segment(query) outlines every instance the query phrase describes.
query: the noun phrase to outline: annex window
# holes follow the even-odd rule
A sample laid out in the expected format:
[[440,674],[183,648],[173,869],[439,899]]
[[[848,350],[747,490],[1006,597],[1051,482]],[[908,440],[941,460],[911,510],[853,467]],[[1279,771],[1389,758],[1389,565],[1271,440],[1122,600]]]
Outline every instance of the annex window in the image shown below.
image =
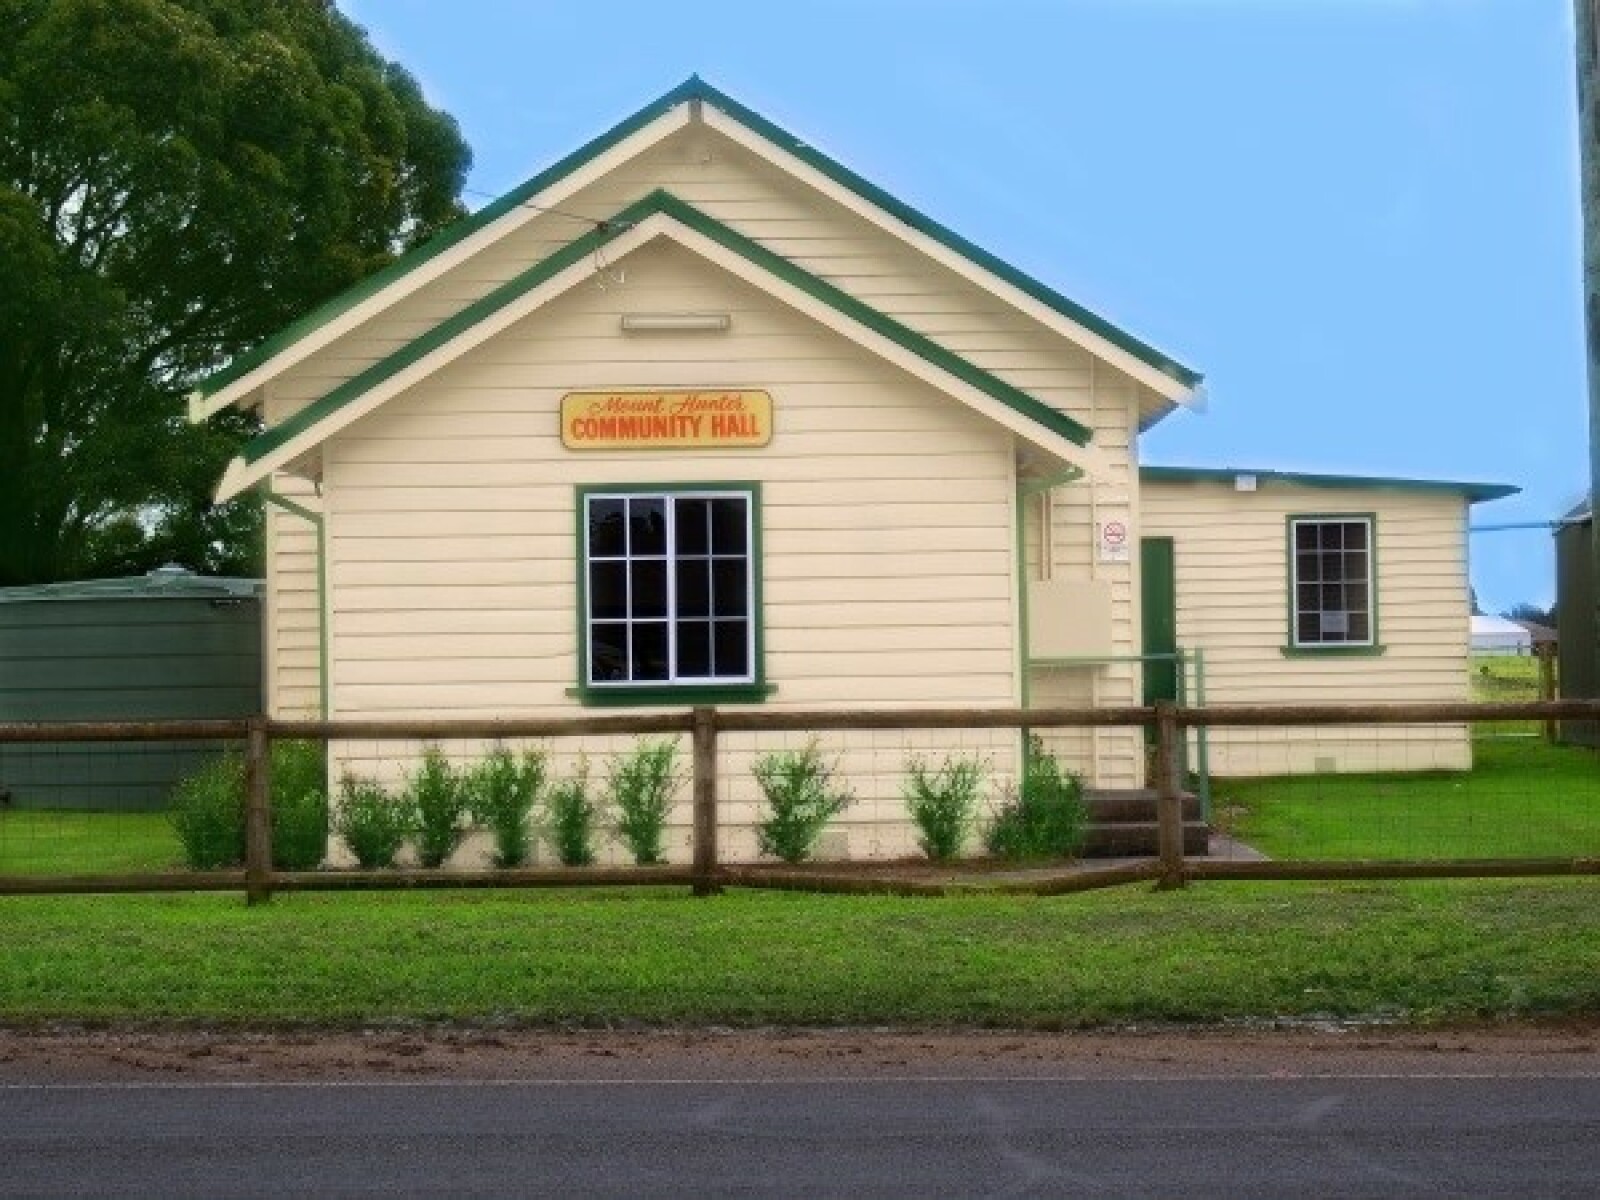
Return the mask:
[[584,578],[584,685],[610,689],[688,685],[726,686],[758,683],[755,557],[756,515],[755,489],[710,489],[688,491],[590,491],[582,494],[582,567]]
[[1290,518],[1290,544],[1292,645],[1296,648],[1343,647],[1373,647],[1376,643],[1374,520],[1371,516],[1320,516]]

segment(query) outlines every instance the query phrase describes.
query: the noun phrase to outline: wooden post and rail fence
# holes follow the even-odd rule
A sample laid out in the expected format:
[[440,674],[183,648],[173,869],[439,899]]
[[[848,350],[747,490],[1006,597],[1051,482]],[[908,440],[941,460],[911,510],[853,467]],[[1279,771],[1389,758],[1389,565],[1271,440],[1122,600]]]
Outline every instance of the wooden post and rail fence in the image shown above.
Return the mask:
[[[1242,861],[1199,859],[1185,856],[1181,745],[1191,728],[1457,724],[1499,720],[1600,721],[1600,699],[1540,702],[1360,705],[1182,707],[1166,701],[1142,708],[926,709],[799,711],[700,708],[651,714],[491,720],[277,720],[33,723],[0,723],[0,746],[55,743],[212,741],[243,744],[244,754],[246,855],[243,870],[150,872],[85,876],[0,876],[0,894],[242,890],[252,904],[267,900],[275,890],[347,890],[406,887],[566,887],[586,885],[683,885],[702,896],[714,894],[727,884],[940,893],[942,886],[867,880],[833,882],[765,867],[732,867],[718,861],[718,743],[722,733],[817,733],[892,730],[1154,728],[1158,850],[1154,860],[1014,889],[1046,893],[1143,880],[1171,889],[1198,879],[1375,879],[1600,874],[1600,857],[1444,860]],[[272,868],[271,745],[277,740],[437,742],[452,739],[486,740],[687,733],[691,741],[692,855],[691,865],[646,867],[282,871]]]

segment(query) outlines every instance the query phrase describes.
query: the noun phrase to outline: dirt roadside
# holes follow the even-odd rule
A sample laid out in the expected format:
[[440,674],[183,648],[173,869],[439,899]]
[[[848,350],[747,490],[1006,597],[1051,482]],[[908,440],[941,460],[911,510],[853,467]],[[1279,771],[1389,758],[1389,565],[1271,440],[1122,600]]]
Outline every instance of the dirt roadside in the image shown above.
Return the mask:
[[878,1078],[1036,1078],[1413,1076],[1600,1076],[1600,1023],[1594,1022],[1423,1031],[1351,1026],[1231,1031],[1170,1029],[1051,1033],[794,1030],[534,1031],[438,1027],[326,1032],[157,1031],[57,1029],[0,1030],[0,1085],[89,1082],[236,1081],[755,1079]]

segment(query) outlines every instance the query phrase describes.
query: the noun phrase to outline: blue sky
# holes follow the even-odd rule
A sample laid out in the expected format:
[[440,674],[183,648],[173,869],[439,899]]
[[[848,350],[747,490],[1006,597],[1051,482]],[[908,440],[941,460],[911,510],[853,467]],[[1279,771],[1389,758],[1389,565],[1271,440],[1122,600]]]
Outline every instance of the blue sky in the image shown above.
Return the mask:
[[[810,0],[803,4],[518,0],[340,0],[340,5],[459,122],[476,158],[469,187],[493,195],[506,190],[695,72],[955,230],[1207,375],[1210,411],[1173,416],[1144,441],[1146,461],[1497,481],[1521,485],[1524,495],[1476,509],[1478,524],[1551,520],[1586,489],[1588,424],[1581,325],[1577,147],[1569,0]],[[1538,531],[1473,535],[1472,579],[1487,610],[1553,598],[1550,535]]]

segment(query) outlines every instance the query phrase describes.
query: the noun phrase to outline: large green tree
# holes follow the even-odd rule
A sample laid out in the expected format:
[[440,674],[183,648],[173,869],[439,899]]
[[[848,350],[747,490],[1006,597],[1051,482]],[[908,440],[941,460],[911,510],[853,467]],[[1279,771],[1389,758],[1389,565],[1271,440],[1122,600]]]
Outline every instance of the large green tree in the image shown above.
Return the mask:
[[192,428],[184,419],[182,398],[191,383],[460,215],[458,196],[470,158],[453,119],[427,106],[413,77],[377,53],[360,30],[324,0],[0,0],[0,585],[138,571],[169,560],[213,572],[252,569],[260,505],[251,499],[212,509],[209,493],[250,422],[240,415]]

